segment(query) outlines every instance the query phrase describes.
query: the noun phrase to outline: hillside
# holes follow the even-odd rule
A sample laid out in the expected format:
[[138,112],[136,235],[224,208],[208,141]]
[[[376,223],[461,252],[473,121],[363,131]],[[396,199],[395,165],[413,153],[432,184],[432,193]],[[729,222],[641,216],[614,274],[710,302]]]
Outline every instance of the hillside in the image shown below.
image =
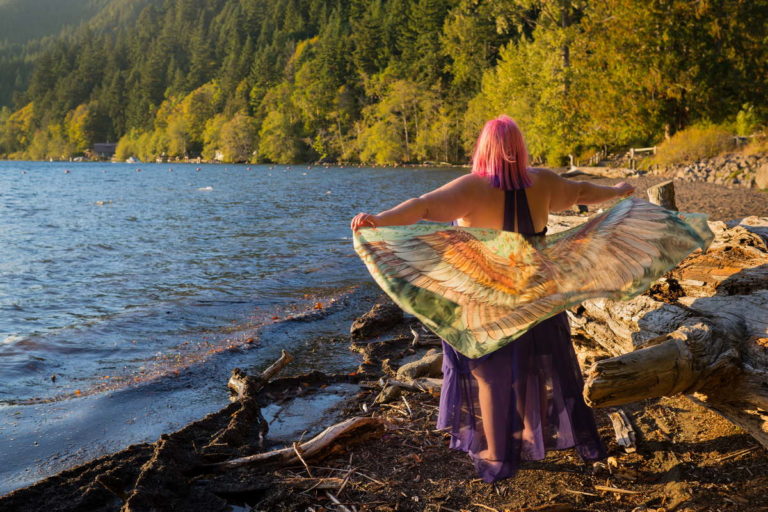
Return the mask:
[[45,37],[58,34],[64,27],[78,25],[94,16],[106,5],[109,0],[0,0],[0,43],[7,43],[18,44]]
[[385,164],[431,161],[464,162],[482,121],[502,112],[520,121],[535,159],[558,165],[570,155],[587,157],[599,149],[649,144],[695,123],[731,123],[742,110],[752,112],[760,121],[768,118],[768,49],[763,43],[768,25],[768,2],[664,3],[650,8],[640,0],[601,0],[559,2],[491,0],[239,0],[168,0],[163,2],[111,0],[86,24],[15,54],[17,73],[0,73],[0,101],[11,107],[0,114],[0,154],[10,158],[65,158],[85,152],[95,141],[120,140],[119,157],[135,155],[143,159],[201,157],[237,161],[301,162],[327,159]]
[[85,24],[110,17],[125,22],[124,18],[111,16],[118,8],[113,4],[125,4],[127,0],[0,0],[0,106],[13,104],[13,98],[23,92],[26,88],[37,57],[51,47],[55,38],[64,38]]

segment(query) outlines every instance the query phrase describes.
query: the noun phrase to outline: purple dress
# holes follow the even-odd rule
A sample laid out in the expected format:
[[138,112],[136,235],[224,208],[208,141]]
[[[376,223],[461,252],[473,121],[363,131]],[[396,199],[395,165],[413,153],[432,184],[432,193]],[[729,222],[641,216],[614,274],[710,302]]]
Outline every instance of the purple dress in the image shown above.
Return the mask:
[[[450,448],[466,451],[474,462],[480,477],[487,482],[515,476],[522,460],[542,460],[548,450],[575,447],[583,460],[596,460],[606,457],[605,449],[600,440],[592,411],[582,398],[583,380],[573,347],[567,315],[563,312],[540,323],[518,339],[492,353],[477,359],[469,359],[443,341],[443,368],[444,378],[437,426],[451,433]],[[506,191],[503,230],[514,231],[517,217],[517,232],[527,236],[543,236],[545,232],[535,234],[525,190]]]

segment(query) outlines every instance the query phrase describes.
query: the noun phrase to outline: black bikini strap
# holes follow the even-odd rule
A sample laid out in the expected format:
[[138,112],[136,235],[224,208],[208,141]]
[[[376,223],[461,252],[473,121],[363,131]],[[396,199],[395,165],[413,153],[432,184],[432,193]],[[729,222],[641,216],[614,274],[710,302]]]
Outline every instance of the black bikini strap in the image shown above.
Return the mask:
[[518,227],[518,232],[525,235],[532,235],[535,233],[526,194],[524,189],[519,189],[515,191],[516,214]]

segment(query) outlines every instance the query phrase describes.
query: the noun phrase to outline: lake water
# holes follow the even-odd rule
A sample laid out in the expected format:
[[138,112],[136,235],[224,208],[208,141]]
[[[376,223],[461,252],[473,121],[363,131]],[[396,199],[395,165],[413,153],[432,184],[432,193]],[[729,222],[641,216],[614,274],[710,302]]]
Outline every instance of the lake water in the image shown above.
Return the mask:
[[[234,364],[257,366],[287,347],[299,352],[296,373],[315,365],[345,368],[356,362],[342,345],[318,357],[305,341],[346,331],[358,296],[371,280],[353,252],[348,224],[357,211],[378,211],[433,188],[464,172],[456,169],[392,169],[291,166],[0,162],[0,475],[0,494],[82,461],[133,442],[151,441],[160,434],[221,407],[227,398],[222,384]],[[296,323],[292,318],[303,316],[317,321]]]

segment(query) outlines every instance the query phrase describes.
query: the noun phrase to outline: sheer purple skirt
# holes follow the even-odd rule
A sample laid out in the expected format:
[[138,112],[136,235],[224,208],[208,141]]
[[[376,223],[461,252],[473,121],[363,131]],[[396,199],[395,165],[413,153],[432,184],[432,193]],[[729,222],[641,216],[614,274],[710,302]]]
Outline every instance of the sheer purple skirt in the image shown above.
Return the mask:
[[584,461],[605,458],[605,449],[599,438],[593,414],[582,398],[583,380],[570,337],[570,329],[566,313],[561,313],[537,325],[520,338],[495,352],[478,359],[468,359],[443,342],[444,355],[443,366],[444,377],[437,428],[448,430],[451,435],[450,448],[466,451],[473,460],[480,477],[487,482],[514,476],[519,469],[521,460],[542,460],[548,450],[574,447]]

